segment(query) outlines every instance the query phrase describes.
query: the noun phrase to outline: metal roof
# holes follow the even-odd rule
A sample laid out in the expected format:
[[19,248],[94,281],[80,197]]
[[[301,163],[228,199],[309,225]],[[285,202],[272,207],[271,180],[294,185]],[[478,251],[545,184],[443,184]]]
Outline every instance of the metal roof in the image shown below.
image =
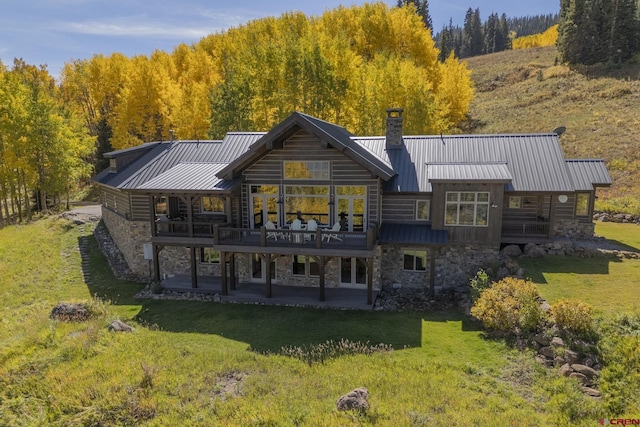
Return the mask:
[[445,163],[441,164],[427,164],[427,174],[429,181],[433,182],[458,181],[508,182],[512,180],[511,174],[505,163]]
[[603,160],[597,159],[571,159],[566,161],[566,165],[573,180],[576,191],[589,191],[593,190],[595,186],[610,186],[612,182]]
[[301,129],[317,137],[324,142],[343,153],[385,181],[395,175],[395,171],[381,159],[352,140],[352,136],[345,128],[299,112],[294,112],[286,119],[272,129],[252,145],[248,151],[231,162],[227,167],[220,171],[219,176],[229,178],[236,176],[249,165],[256,161]]
[[145,190],[165,192],[176,191],[228,191],[234,186],[235,182],[218,178],[215,174],[224,167],[227,163],[179,163],[179,164],[162,173],[154,178],[136,187],[137,190]]
[[[118,188],[135,190],[145,183],[157,177],[180,163],[204,163],[227,164],[248,150],[250,146],[265,133],[245,132],[234,132],[227,134],[222,141],[188,141],[162,142],[157,144],[151,150],[129,165],[116,173],[111,172],[107,169],[94,177],[96,182]],[[122,153],[123,150],[107,154]]]
[[354,137],[354,140],[366,148],[392,167],[398,175],[386,183],[385,191],[398,192],[432,192],[428,174],[428,164],[504,163],[511,174],[512,181],[506,185],[505,190],[512,191],[568,192],[574,189],[556,134],[514,134],[510,135],[411,136],[405,136],[402,149],[385,150],[385,137]]
[[448,230],[433,230],[430,224],[408,223],[403,223],[383,222],[380,229],[378,240],[380,244],[425,245],[444,245],[448,243]]

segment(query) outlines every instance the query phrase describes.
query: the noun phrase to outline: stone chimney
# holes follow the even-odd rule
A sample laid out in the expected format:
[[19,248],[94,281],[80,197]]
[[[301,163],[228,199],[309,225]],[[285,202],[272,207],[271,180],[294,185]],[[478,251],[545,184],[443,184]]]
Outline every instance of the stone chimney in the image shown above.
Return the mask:
[[387,114],[386,125],[386,149],[394,149],[401,148],[403,143],[403,125],[402,127],[403,120],[402,116],[403,108],[390,108],[386,110]]

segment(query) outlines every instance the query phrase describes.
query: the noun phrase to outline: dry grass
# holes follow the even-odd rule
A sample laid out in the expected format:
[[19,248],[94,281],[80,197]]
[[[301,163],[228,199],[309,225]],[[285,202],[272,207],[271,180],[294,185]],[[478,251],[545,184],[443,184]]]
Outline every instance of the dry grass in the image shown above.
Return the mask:
[[604,198],[626,196],[640,197],[640,89],[640,69],[635,63],[619,67],[596,66],[588,68],[574,69],[556,63],[556,47],[547,47],[512,51],[470,58],[468,62],[476,87],[476,97],[471,106],[470,119],[464,130],[474,133],[503,133],[549,132],[559,126],[565,126],[567,130],[560,140],[566,157],[575,158],[604,158],[615,184],[609,189],[601,190]]

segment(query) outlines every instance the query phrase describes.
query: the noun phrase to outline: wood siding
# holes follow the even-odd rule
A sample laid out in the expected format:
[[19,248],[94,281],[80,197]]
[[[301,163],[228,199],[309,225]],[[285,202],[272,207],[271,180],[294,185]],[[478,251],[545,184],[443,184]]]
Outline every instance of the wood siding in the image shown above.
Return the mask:
[[104,207],[121,216],[127,219],[131,219],[131,209],[129,197],[129,194],[116,189],[106,187],[102,187],[101,197],[101,201]]
[[[504,198],[504,184],[500,183],[495,184],[477,183],[434,183],[431,211],[432,225],[433,229],[439,229],[448,230],[449,234],[449,242],[455,244],[462,243],[483,242],[491,244],[499,244],[501,236],[502,218],[502,209]],[[456,192],[489,192],[489,205],[495,204],[498,208],[493,208],[489,207],[488,220],[488,226],[444,226],[445,219],[446,193],[451,191]]]
[[130,195],[131,203],[131,216],[132,220],[137,221],[148,221],[150,218],[151,212],[149,200],[149,196],[145,195],[132,194]]
[[[258,184],[273,185],[325,185],[331,187],[330,192],[334,195],[334,186],[367,186],[367,224],[380,223],[380,180],[376,178],[366,169],[339,151],[325,144],[318,138],[304,131],[300,131],[284,142],[283,149],[275,149],[246,169],[243,173],[245,183],[242,189],[242,221],[243,227],[249,227],[249,186]],[[284,180],[282,174],[282,165],[285,160],[304,161],[330,161],[330,180]],[[330,214],[332,219],[336,220],[337,214],[332,207]]]
[[[432,199],[431,195],[425,194],[385,194],[382,203],[382,218],[386,221],[400,221],[404,222],[416,220],[416,200],[430,200]],[[432,205],[430,209],[434,209]]]

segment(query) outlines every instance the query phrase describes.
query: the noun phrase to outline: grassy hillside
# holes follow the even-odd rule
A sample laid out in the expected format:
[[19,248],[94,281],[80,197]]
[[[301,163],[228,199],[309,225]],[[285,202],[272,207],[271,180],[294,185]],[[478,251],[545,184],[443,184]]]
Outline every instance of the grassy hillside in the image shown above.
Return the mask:
[[613,187],[599,194],[606,198],[625,196],[640,198],[640,67],[636,64],[614,67],[601,66],[581,69],[571,69],[567,66],[555,65],[556,47],[546,47],[509,51],[467,59],[476,87],[476,96],[471,108],[470,119],[465,125],[465,130],[473,133],[530,132],[549,132],[560,126],[565,126],[567,130],[560,139],[566,157],[577,158],[605,158],[614,183]]
[[[323,310],[164,300],[136,300],[133,295],[141,285],[115,280],[98,249],[90,225],[78,227],[61,220],[50,219],[0,230],[0,424],[18,426],[67,425],[321,426],[580,425],[591,425],[606,413],[599,402],[584,397],[576,384],[538,366],[528,352],[518,353],[499,341],[485,340],[477,324],[456,313],[393,313]],[[282,346],[309,346],[344,338],[354,341],[390,344],[396,350],[370,355],[346,354],[315,364],[277,354]],[[88,322],[68,323],[48,319],[51,308],[60,301],[88,301],[96,314]],[[372,408],[367,415],[336,412],[335,401],[341,395],[360,385],[369,388]],[[135,326],[134,333],[112,334],[105,326],[117,317]],[[92,300],[97,295],[110,303]]]

